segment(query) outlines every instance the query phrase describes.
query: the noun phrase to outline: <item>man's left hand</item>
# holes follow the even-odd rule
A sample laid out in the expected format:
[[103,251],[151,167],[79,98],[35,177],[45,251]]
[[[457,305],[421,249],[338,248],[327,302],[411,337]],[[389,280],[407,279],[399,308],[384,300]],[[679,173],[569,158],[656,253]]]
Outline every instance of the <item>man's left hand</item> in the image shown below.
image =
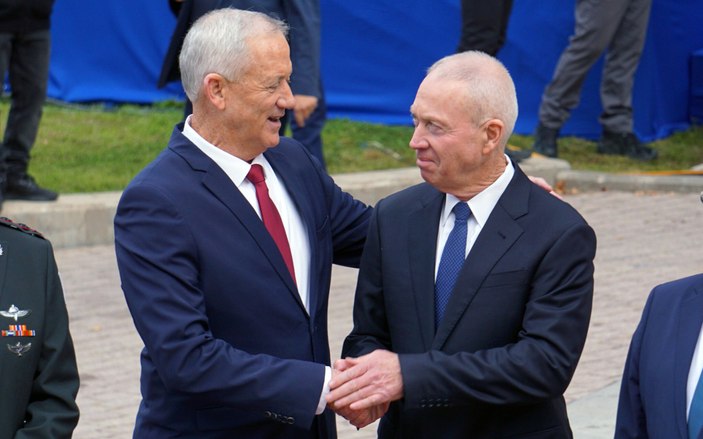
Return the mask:
[[327,402],[337,410],[347,406],[352,410],[361,410],[388,403],[403,398],[403,383],[398,355],[392,352],[384,350],[377,350],[360,358],[349,358],[335,362],[335,368],[343,370],[334,376],[330,382],[330,392],[326,397]]

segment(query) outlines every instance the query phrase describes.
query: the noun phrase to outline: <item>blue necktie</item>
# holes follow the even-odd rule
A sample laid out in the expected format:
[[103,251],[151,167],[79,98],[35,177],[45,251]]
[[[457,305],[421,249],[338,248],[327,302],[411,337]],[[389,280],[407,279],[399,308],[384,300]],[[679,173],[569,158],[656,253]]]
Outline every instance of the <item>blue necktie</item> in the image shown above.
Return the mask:
[[455,220],[454,226],[447,239],[440,261],[436,278],[435,287],[435,328],[437,328],[443,317],[454,286],[465,259],[467,234],[467,221],[471,213],[468,205],[464,202],[459,202],[453,209]]
[[691,402],[688,419],[688,426],[689,438],[694,439],[698,439],[702,429],[703,429],[703,373],[699,380]]

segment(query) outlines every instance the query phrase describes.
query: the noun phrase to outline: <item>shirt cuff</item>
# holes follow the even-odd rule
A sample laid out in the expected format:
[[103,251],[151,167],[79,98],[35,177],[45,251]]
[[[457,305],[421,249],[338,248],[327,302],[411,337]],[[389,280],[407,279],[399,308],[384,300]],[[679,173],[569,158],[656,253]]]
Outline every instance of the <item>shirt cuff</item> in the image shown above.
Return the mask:
[[325,368],[325,378],[324,380],[320,398],[317,409],[315,413],[317,416],[323,413],[327,405],[325,397],[330,391],[329,387],[329,383],[331,379],[331,369],[328,365]]

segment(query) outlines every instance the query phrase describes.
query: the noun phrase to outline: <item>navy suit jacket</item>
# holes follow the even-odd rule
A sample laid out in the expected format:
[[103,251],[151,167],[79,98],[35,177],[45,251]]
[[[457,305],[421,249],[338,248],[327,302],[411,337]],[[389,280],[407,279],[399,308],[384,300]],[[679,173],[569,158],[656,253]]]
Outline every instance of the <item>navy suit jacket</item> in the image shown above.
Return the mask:
[[315,418],[324,378],[324,365],[330,362],[327,331],[327,309],[332,262],[357,267],[368,227],[370,209],[339,189],[299,143],[287,138],[264,154],[288,191],[306,227],[310,246],[310,315],[301,302],[297,289],[275,244],[256,212],[221,169],[185,137],[177,126],[167,148],[133,180],[123,193],[115,219],[116,252],[122,287],[136,327],[143,340],[141,388],[143,398],[137,417],[135,437],[161,439],[175,437],[219,438],[335,438],[334,415],[329,411]]
[[516,165],[514,176],[496,205],[469,254],[460,273],[443,320],[435,332],[434,323],[434,268],[439,219],[446,195],[425,183],[406,189],[376,204],[361,265],[354,307],[354,329],[345,341],[342,356],[357,356],[379,349],[388,349],[399,354],[405,397],[394,403],[379,425],[380,438],[564,438],[571,437],[563,394],[573,375],[585,341],[591,310],[596,239],[592,230],[575,210],[530,182]]
[[619,400],[615,438],[688,439],[686,412],[686,389],[689,370],[703,321],[703,273],[660,285],[652,290],[646,303],[641,320],[633,336],[624,369]]

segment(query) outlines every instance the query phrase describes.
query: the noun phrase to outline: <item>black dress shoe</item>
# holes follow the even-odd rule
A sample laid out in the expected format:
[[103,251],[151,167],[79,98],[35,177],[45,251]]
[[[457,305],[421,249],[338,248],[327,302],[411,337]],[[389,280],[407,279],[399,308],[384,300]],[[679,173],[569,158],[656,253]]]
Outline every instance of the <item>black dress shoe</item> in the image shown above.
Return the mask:
[[641,143],[635,134],[629,132],[625,133],[617,133],[604,130],[602,136],[597,145],[597,152],[601,154],[624,155],[636,160],[645,161],[650,161],[656,159],[658,155],[657,151]]
[[540,123],[537,128],[535,135],[535,139],[532,148],[535,152],[548,157],[555,158],[558,156],[558,151],[557,138],[559,134],[559,129],[546,127]]
[[4,195],[7,200],[51,201],[58,199],[58,194],[55,192],[41,187],[35,182],[33,178],[27,174],[23,174],[18,176],[8,176]]

